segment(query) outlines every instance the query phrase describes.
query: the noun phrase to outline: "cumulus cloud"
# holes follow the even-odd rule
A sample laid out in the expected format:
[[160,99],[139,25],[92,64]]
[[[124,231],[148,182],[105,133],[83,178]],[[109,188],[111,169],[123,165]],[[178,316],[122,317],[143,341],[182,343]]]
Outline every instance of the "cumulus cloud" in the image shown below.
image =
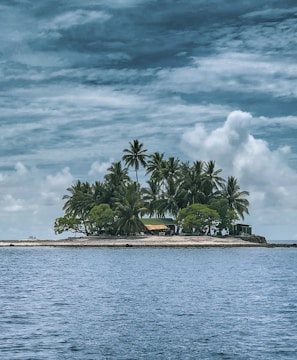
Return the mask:
[[65,168],[58,172],[54,175],[47,175],[46,180],[46,184],[49,189],[54,190],[65,190],[65,188],[69,186],[73,180],[73,177],[70,171],[69,167],[65,167]]
[[101,163],[97,161],[96,160],[93,164],[92,162],[91,168],[89,172],[89,175],[93,176],[100,175],[98,176],[103,176],[106,174],[107,170],[110,165],[112,161],[108,162],[103,162]]
[[68,167],[65,168],[53,175],[47,175],[46,178],[41,187],[40,194],[43,205],[48,206],[56,205],[60,203],[62,196],[61,194],[65,192],[66,189],[70,186],[73,181],[73,177]]
[[61,200],[61,197],[55,192],[51,191],[45,192],[47,191],[43,191],[41,192],[41,196],[44,205],[50,205],[48,206],[55,205]]
[[195,125],[194,129],[190,129],[185,132],[182,137],[182,143],[184,150],[194,157],[198,155],[201,158],[205,160],[210,159],[217,159],[218,162],[231,170],[233,169],[233,163],[237,154],[249,140],[249,136],[248,127],[252,117],[249,113],[239,111],[231,112],[223,126],[214,129],[209,134],[204,125],[199,123]]
[[235,111],[230,113],[223,125],[213,130],[209,131],[202,125],[198,124],[192,129],[187,130],[182,137],[182,147],[184,151],[194,159],[209,160],[211,159],[216,160],[218,166],[224,170],[225,177],[233,175],[238,178],[242,189],[249,190],[251,194],[250,198],[251,206],[260,221],[264,223],[273,222],[281,223],[297,215],[297,208],[295,200],[293,196],[297,191],[297,173],[287,165],[286,158],[291,153],[290,146],[280,147],[275,150],[271,150],[268,143],[264,140],[255,138],[251,133],[251,123],[253,119],[250,113],[239,111]]
[[3,201],[2,200],[3,206],[2,205],[3,209],[6,212],[18,212],[23,210],[24,206],[24,201],[21,199],[16,198],[11,195],[12,194],[7,194],[6,196],[5,194]]

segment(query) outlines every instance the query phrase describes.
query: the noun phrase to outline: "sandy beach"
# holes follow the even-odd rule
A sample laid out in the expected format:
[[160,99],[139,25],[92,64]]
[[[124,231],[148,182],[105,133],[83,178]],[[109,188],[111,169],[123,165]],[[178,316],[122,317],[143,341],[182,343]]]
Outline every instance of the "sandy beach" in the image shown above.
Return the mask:
[[95,237],[71,238],[55,240],[10,240],[0,241],[0,246],[50,246],[73,247],[151,247],[252,247],[267,246],[267,244],[256,243],[240,239],[240,238],[227,237],[197,236],[155,236],[118,237]]

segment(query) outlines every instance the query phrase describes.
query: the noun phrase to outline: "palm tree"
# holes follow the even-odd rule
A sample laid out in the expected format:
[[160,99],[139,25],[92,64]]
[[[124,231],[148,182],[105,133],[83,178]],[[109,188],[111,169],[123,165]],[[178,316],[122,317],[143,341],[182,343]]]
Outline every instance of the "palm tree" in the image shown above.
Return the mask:
[[158,181],[159,183],[162,179],[162,169],[164,166],[164,153],[162,153],[156,152],[149,156],[149,160],[147,161],[146,170],[146,175],[151,174],[151,178]]
[[99,205],[105,203],[109,203],[109,199],[106,183],[98,181],[94,181],[96,182],[91,185],[91,191],[93,199],[94,206]]
[[108,183],[113,185],[113,187],[117,187],[130,181],[130,178],[128,174],[128,170],[127,168],[123,168],[122,165],[121,161],[117,161],[119,162],[113,162],[109,168],[107,169],[109,172],[104,178]]
[[62,199],[67,200],[63,206],[63,210],[65,210],[66,214],[74,216],[74,217],[81,216],[86,213],[90,208],[90,203],[92,198],[92,194],[91,185],[87,182],[82,182],[79,180],[66,190],[71,193],[64,195]]
[[180,161],[174,157],[169,157],[169,159],[163,163],[162,174],[163,179],[167,181],[167,182],[171,180],[175,181],[176,180],[180,177],[181,174]]
[[116,202],[116,214],[117,218],[116,225],[117,233],[132,234],[138,232],[144,231],[144,225],[140,219],[139,216],[148,211],[144,206],[140,196],[140,193],[136,182],[125,187],[123,186],[120,191]]
[[221,189],[225,181],[219,174],[222,172],[222,169],[215,169],[216,164],[214,160],[211,160],[206,163],[205,162],[204,170],[204,174],[203,187],[205,196],[206,204],[212,198],[217,195],[218,195],[218,190]]
[[158,202],[160,198],[160,185],[157,179],[151,178],[151,179],[147,181],[148,187],[143,188],[142,191],[142,196],[145,206],[148,210],[148,213],[151,218],[155,213],[159,218],[161,216],[158,212]]
[[180,198],[182,194],[180,184],[179,182],[172,180],[174,179],[169,178],[165,185],[165,190],[160,200],[158,200],[157,205],[158,210],[161,215],[164,216],[167,212],[175,217],[176,217],[181,208],[180,203]]
[[122,165],[121,161],[117,161],[119,162],[113,162],[109,168],[107,169],[109,173],[105,175],[104,180],[105,178],[105,185],[107,193],[107,198],[105,202],[109,204],[114,211],[115,208],[115,203],[114,205],[116,194],[121,186],[123,186],[127,184],[131,181],[129,176],[128,174],[128,170],[127,168],[123,168]]
[[249,214],[248,208],[249,204],[248,198],[247,200],[245,196],[249,196],[249,192],[247,191],[240,191],[240,187],[236,178],[232,176],[229,176],[226,184],[223,184],[221,193],[223,197],[224,198],[228,200],[228,202],[230,209],[235,211],[243,221],[244,219],[244,213]]
[[182,188],[183,196],[184,200],[182,208],[196,203],[203,203],[205,198],[203,190],[203,181],[204,175],[203,171],[204,163],[203,161],[195,161],[191,168],[188,163],[183,163],[181,169],[182,174],[183,176],[183,180],[181,184]]
[[85,232],[88,236],[87,223],[87,219],[89,212],[94,205],[94,199],[92,190],[92,186],[87,182],[82,182],[78,180],[75,184],[66,189],[71,193],[63,196],[62,200],[67,200],[64,205],[63,209],[67,215],[75,219],[81,220],[85,229]]
[[126,154],[124,154],[122,158],[122,159],[128,167],[132,166],[135,170],[136,176],[136,181],[138,184],[138,171],[141,164],[144,168],[146,165],[146,160],[145,160],[147,156],[145,153],[146,153],[147,149],[143,149],[143,143],[141,143],[136,139],[132,141],[134,142],[129,142],[130,146],[129,150],[128,148],[127,148],[122,151]]

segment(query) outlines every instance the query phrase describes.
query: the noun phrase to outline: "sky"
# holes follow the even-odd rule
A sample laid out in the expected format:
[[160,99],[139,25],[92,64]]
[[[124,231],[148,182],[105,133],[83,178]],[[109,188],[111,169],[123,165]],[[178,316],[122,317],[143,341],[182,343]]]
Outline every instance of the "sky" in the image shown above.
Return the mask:
[[297,240],[297,36],[297,6],[295,0],[115,0],[111,1],[95,0],[0,0],[0,82],[0,213],[1,239],[23,239],[32,236],[42,239],[56,239],[53,228],[55,218],[63,216],[63,195],[67,193],[66,189],[78,180],[91,182],[102,180],[110,164],[121,159],[124,150],[133,139],[140,139],[149,153],[164,152],[166,157],[174,156],[183,161],[215,160],[224,178],[232,175],[238,178],[241,189],[250,192],[250,214],[244,222],[253,225],[253,232],[270,240]]

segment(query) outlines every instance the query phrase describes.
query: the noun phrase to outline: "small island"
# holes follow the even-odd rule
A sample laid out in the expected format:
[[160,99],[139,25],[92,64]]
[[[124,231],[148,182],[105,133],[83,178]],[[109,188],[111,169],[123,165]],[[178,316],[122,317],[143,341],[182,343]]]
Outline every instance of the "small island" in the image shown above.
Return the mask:
[[[129,142],[129,147],[124,149],[122,159],[112,163],[108,169],[103,181],[97,181],[93,183],[77,181],[67,189],[67,194],[63,195],[64,205],[64,216],[57,218],[54,224],[55,233],[73,232],[88,237],[152,235],[179,236],[189,235],[194,236],[237,236],[236,225],[239,220],[244,220],[244,216],[249,213],[249,192],[241,189],[238,181],[234,176],[230,176],[226,179],[222,177],[222,169],[217,169],[215,160],[203,161],[183,162],[173,156],[166,158],[164,153],[156,152],[149,155],[142,142],[137,139]],[[144,169],[144,178],[140,184],[139,177],[140,167]],[[246,228],[242,235],[252,235],[250,226]],[[171,224],[166,224],[162,220],[170,218]],[[129,173],[130,169],[134,170],[134,177]],[[147,226],[156,224],[154,229]]]
[[[268,246],[265,237],[252,234],[252,226],[242,223],[245,215],[249,213],[249,191],[241,190],[238,180],[232,175],[226,179],[222,177],[222,169],[217,169],[215,160],[203,161],[183,162],[174,157],[166,158],[164,153],[156,152],[149,155],[140,140],[129,141],[129,147],[123,150],[122,159],[111,164],[103,181],[97,181],[93,183],[78,181],[66,189],[67,193],[63,196],[64,204],[63,208],[64,216],[57,218],[54,223],[55,234],[73,233],[73,236],[58,240],[42,240],[34,239],[10,241],[0,241],[0,246],[126,246],[199,246]],[[143,167],[144,179],[139,182],[139,169]],[[134,169],[133,179],[129,173],[130,169]]]

